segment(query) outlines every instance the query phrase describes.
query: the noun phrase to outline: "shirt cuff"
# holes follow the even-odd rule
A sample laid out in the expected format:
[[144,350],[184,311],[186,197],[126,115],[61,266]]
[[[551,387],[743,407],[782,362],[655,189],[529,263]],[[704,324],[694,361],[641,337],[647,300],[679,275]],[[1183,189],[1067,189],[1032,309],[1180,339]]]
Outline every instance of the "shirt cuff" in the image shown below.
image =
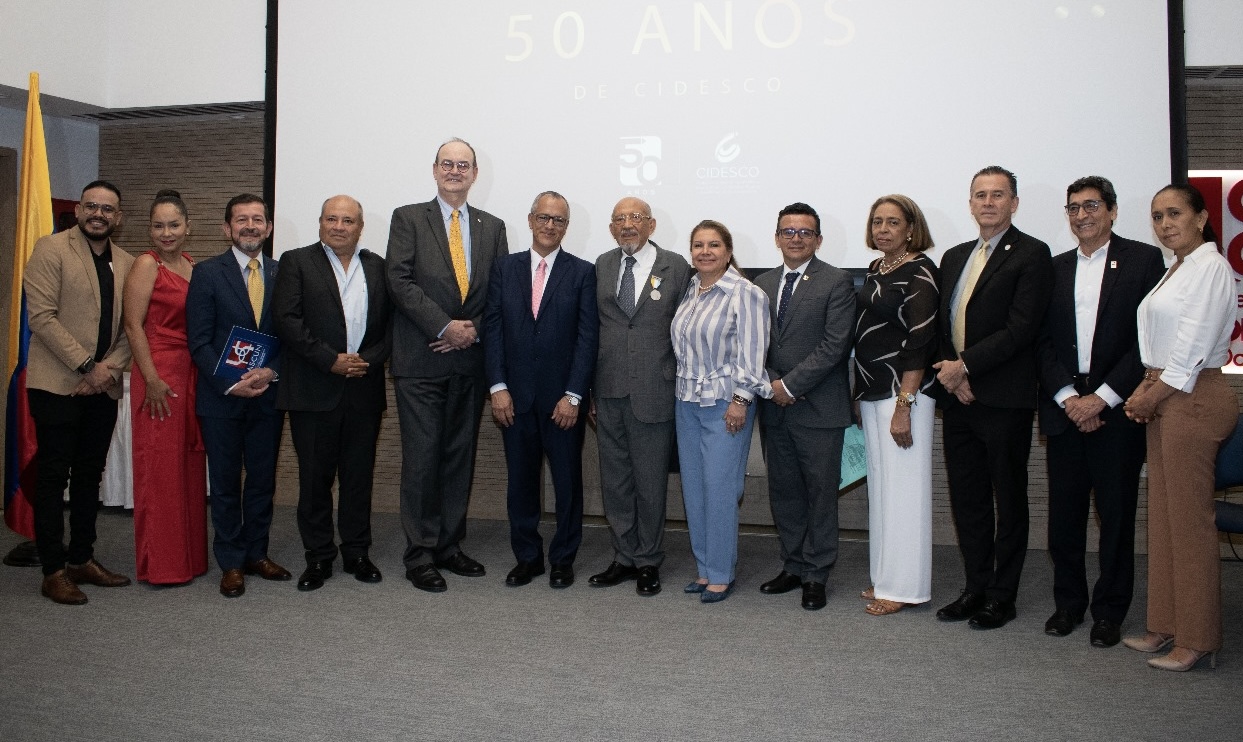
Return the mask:
[[1117,395],[1108,384],[1102,384],[1095,392],[1096,395],[1106,402],[1107,405],[1111,408],[1115,407],[1123,402],[1122,398]]
[[499,383],[490,387],[489,393],[494,394],[499,391],[507,390],[507,383]]
[[1065,402],[1071,397],[1076,395],[1073,385],[1068,385],[1058,390],[1054,395],[1054,400],[1060,407],[1065,408]]

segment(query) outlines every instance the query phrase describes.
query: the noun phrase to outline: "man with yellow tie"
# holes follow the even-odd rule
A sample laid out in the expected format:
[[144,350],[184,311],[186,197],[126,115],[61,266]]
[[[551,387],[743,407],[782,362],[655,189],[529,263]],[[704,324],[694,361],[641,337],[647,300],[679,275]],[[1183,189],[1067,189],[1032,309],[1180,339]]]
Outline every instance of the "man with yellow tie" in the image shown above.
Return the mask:
[[1027,467],[1037,395],[1036,338],[1050,298],[1052,267],[1049,246],[1012,226],[1011,220],[1019,205],[1016,175],[996,165],[980,170],[973,178],[969,196],[970,210],[979,228],[979,237],[949,249],[941,263],[940,359],[935,365],[943,414],[943,437],[951,505],[965,570],[965,588],[958,599],[938,611],[937,618],[944,621],[967,620],[976,629],[1000,628],[1015,617],[1015,599],[1028,543]]
[[468,192],[479,174],[475,151],[468,142],[454,137],[439,148],[431,167],[438,195],[429,202],[398,207],[392,215],[386,265],[389,290],[394,305],[392,370],[402,441],[400,508],[406,543],[403,559],[407,577],[417,589],[441,593],[448,588],[440,569],[470,577],[483,576],[485,567],[461,551],[475,458],[476,442],[486,389],[480,333],[492,261],[508,253],[504,221],[467,204]]
[[272,230],[270,215],[262,198],[245,192],[227,202],[223,233],[231,242],[231,249],[195,265],[186,300],[187,342],[198,373],[195,402],[208,462],[214,554],[222,571],[220,593],[226,597],[240,597],[245,591],[245,574],[256,574],[267,580],[291,580],[291,574],[268,557],[268,540],[273,511],[276,461],[284,415],[275,408],[278,361],[273,357],[270,363],[246,371],[238,380],[215,373],[234,326],[274,335],[274,318],[269,306],[278,263],[261,252]]

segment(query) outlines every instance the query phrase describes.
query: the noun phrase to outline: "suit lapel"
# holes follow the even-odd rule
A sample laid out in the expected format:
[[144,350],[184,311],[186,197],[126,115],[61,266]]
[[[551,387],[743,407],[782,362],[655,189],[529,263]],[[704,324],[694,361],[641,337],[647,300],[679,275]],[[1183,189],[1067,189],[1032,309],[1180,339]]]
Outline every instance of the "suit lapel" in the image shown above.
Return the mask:
[[1102,329],[1101,320],[1104,315],[1112,290],[1121,271],[1125,265],[1127,249],[1125,245],[1121,244],[1115,235],[1111,235],[1111,239],[1104,269],[1097,311],[1097,324],[1095,329],[1099,333]]
[[[670,267],[669,262],[664,255],[657,251],[656,258],[649,275],[644,282],[640,283],[636,276],[635,293],[636,302],[634,314],[637,315],[649,298],[652,290],[661,291],[662,297],[668,288],[665,284]],[[615,302],[616,294],[617,277],[616,273],[620,271],[620,259],[612,265],[615,269],[613,281],[609,285],[614,288]],[[655,288],[652,283],[653,278],[658,279],[660,288]]]
[[[445,223],[438,200],[434,199],[426,205],[425,214],[430,231],[434,236],[440,252],[445,262],[446,267],[450,275],[454,275],[453,261],[448,242],[448,232],[449,226]],[[472,239],[474,234],[472,229]]]
[[[782,337],[790,326],[789,317],[797,312],[797,308],[810,291],[810,287],[818,282],[822,265],[820,261],[813,257],[799,279],[786,310],[787,321],[778,331]],[[783,271],[779,276],[779,290],[784,289],[784,265]],[[779,310],[780,297],[778,295],[777,308]],[[776,316],[774,312],[773,319],[775,327]]]
[[[94,291],[95,307],[102,307],[101,291],[90,247],[85,236],[78,227],[73,227],[68,235],[72,251],[77,258]],[[118,307],[120,302],[114,302]],[[109,250],[111,247],[111,242],[109,242]]]
[[991,277],[1009,257],[1013,250],[1012,247],[1017,238],[1014,228],[1010,227],[993,248],[993,253],[989,257],[975,284],[972,295],[972,299],[980,294],[980,288],[985,285]]
[[[246,312],[253,323],[253,310],[251,306],[247,287],[231,245],[223,256],[226,278],[226,282],[233,291],[236,299]],[[268,296],[267,288],[265,284],[265,304]]]
[[[549,269],[545,279],[545,284],[541,300],[541,309],[539,317],[534,319],[538,322],[546,315],[546,311],[556,293],[557,286],[562,282],[567,272],[571,269],[566,251],[562,248],[561,253]],[[526,274],[528,278],[528,287],[533,288],[530,280],[531,274],[529,268]],[[528,290],[528,305],[530,305],[531,290]],[[534,260],[536,255],[532,254],[529,259]]]
[[[344,311],[340,295],[340,290],[333,267],[322,245],[317,245],[312,257],[312,269],[315,273],[315,279],[323,284],[326,293],[331,296],[333,304],[344,320]],[[353,260],[360,260],[360,256],[356,255]]]

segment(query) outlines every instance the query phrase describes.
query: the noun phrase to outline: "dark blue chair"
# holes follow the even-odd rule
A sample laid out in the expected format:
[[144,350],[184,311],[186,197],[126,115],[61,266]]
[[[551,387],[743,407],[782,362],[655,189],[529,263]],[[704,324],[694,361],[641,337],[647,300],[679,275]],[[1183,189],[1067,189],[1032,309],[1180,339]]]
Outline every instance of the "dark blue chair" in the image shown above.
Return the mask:
[[[1219,491],[1229,488],[1243,486],[1243,415],[1240,415],[1235,431],[1223,444],[1216,459],[1215,480],[1215,489]],[[1231,503],[1219,500],[1216,504],[1216,524],[1219,531],[1234,533],[1243,533],[1243,504]]]

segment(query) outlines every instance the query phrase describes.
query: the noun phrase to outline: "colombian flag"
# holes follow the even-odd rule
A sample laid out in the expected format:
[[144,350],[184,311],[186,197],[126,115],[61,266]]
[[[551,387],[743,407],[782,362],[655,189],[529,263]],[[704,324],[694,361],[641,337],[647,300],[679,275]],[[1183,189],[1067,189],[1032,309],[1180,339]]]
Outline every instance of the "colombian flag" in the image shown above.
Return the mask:
[[34,425],[28,410],[25,379],[30,335],[23,286],[24,269],[37,239],[54,231],[49,171],[39,96],[39,74],[31,72],[23,144],[14,261],[13,283],[11,291],[7,359],[11,373],[8,386],[5,447],[4,493],[4,521],[9,528],[29,539],[34,539],[33,511],[29,497],[33,497],[34,477],[33,467],[36,444]]

